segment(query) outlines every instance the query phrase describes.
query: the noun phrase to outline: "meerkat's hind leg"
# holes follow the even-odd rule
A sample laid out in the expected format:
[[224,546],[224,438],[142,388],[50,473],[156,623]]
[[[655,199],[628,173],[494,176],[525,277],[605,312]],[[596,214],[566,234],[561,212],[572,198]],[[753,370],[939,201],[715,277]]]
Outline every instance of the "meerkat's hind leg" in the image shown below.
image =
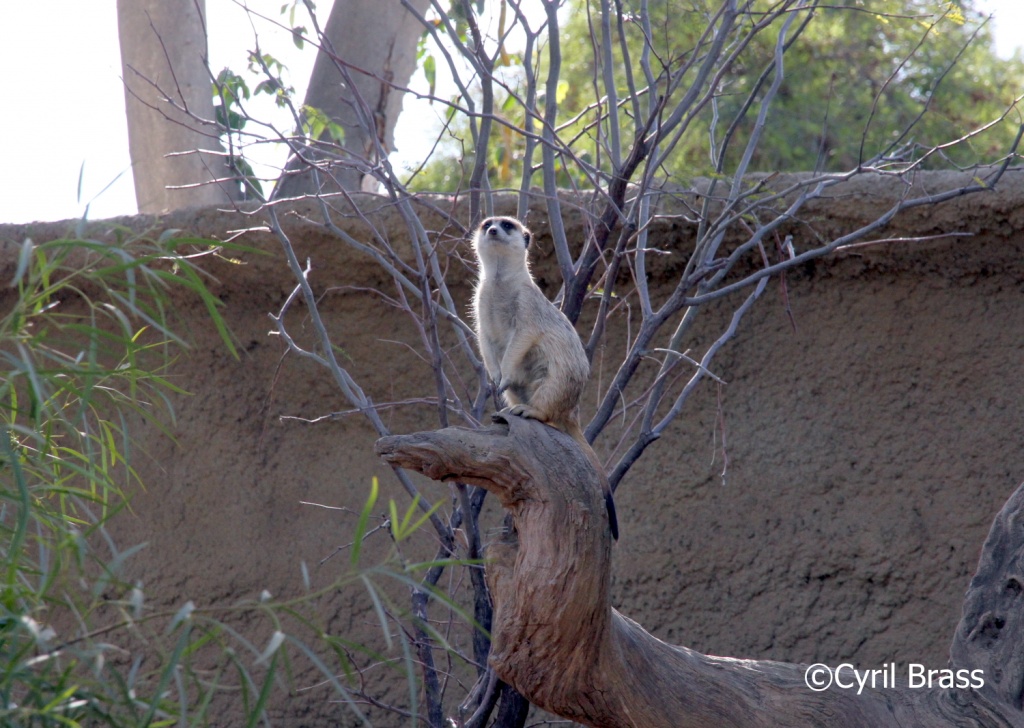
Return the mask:
[[522,379],[524,361],[536,345],[538,338],[538,332],[529,330],[523,331],[517,331],[513,329],[509,335],[510,339],[499,364],[499,369],[501,376],[498,387],[502,393],[514,385],[512,381]]
[[576,417],[577,406],[582,394],[585,382],[569,376],[563,377],[557,377],[547,376],[541,380],[539,385],[529,395],[526,399],[530,406],[531,413],[520,415],[545,422],[563,422]]

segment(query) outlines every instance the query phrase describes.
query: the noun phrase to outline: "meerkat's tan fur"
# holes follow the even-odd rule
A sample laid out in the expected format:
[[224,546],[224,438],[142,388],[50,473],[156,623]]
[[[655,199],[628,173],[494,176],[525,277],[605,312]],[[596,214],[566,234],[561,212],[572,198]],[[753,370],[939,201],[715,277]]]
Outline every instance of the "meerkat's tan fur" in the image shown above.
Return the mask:
[[509,406],[511,414],[541,421],[569,434],[584,448],[604,482],[612,536],[618,537],[617,521],[610,489],[600,463],[586,439],[579,422],[579,403],[590,374],[590,365],[580,339],[572,325],[562,312],[544,296],[531,275],[527,259],[527,250],[531,237],[530,231],[514,218],[497,217],[484,220],[475,233],[473,243],[480,265],[479,281],[474,301],[474,312],[480,349],[488,373]]

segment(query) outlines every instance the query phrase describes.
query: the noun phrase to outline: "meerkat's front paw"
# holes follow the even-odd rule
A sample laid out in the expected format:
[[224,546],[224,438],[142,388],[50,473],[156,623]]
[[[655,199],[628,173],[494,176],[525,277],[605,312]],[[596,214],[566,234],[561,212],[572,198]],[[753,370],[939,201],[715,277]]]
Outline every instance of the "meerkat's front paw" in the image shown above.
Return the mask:
[[516,404],[508,409],[510,414],[521,417],[525,419],[539,419],[537,410],[535,408],[525,404]]

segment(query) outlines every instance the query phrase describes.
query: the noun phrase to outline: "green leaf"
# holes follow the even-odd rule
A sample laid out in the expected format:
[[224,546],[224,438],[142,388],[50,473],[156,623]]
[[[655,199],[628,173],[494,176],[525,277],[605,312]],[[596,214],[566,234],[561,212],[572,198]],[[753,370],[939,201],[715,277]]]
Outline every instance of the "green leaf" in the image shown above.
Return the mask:
[[[324,681],[332,686],[341,699],[365,726],[371,726],[370,722],[360,710],[357,703],[338,679],[337,671],[328,667],[323,661],[320,656],[313,652],[306,644],[289,636],[288,641],[303,652],[324,677]],[[344,658],[346,653],[339,651],[338,656]],[[325,636],[325,640],[330,644],[331,639]]]
[[11,287],[17,287],[28,268],[31,261],[34,246],[31,238],[26,238],[22,244],[15,273],[10,284]]
[[399,520],[397,511],[397,507],[394,499],[389,499],[389,520],[393,538],[397,541],[401,541],[402,531],[402,524]]
[[215,103],[214,109],[215,113],[215,120],[218,126],[226,129],[228,125],[227,113],[225,107],[219,103]]
[[963,9],[959,3],[954,2],[950,2],[945,17],[956,25],[961,26],[966,23],[966,18]]
[[563,80],[558,82],[556,92],[556,103],[561,104],[564,102],[568,95],[570,88],[569,82]]
[[302,125],[303,133],[310,139],[318,139],[329,121],[327,116],[318,108],[309,105],[305,105],[301,108],[302,114]]
[[162,244],[166,244],[174,238],[174,237],[182,232],[180,229],[174,228],[168,228],[161,233],[157,240],[158,243]]
[[427,54],[428,53],[427,44],[430,35],[428,30],[424,29],[417,43],[416,58],[417,63],[420,63]]
[[371,487],[369,496],[362,511],[358,522],[353,544],[351,555],[351,562],[353,566],[358,565],[363,540],[365,537],[368,527],[369,519],[374,508],[378,497],[379,485],[377,477],[373,476],[371,480]]
[[421,497],[417,493],[401,519],[398,518],[397,509],[394,499],[389,500],[392,534],[396,542],[400,542],[416,532],[432,515],[438,511],[441,505],[440,501],[436,503],[426,512],[421,514],[414,523],[413,519],[420,510]]
[[428,83],[430,96],[433,96],[436,88],[436,61],[434,55],[428,55],[424,58],[423,65],[423,72]]
[[235,73],[228,68],[224,68],[218,75],[213,85],[213,96],[222,100],[222,102],[230,106],[238,102],[239,98],[247,99],[251,98],[247,83],[243,77]]
[[174,631],[177,626],[181,623],[188,620],[195,609],[194,601],[189,600],[175,613],[167,629],[167,633],[169,634]]
[[256,660],[255,664],[259,665],[264,663],[273,656],[275,656],[278,650],[285,640],[285,634],[279,630],[275,630],[269,641],[267,646]]
[[227,115],[227,128],[233,131],[237,131],[243,129],[247,123],[247,119],[239,113],[230,110]]
[[187,624],[176,644],[174,651],[167,659],[159,681],[153,693],[153,698],[149,705],[149,709],[139,725],[151,725],[159,705],[160,698],[173,676],[178,670],[182,654],[188,644],[190,633],[190,629]]
[[[267,669],[267,673],[264,678],[264,682],[256,702],[251,711],[248,712],[247,728],[255,728],[263,717],[263,712],[268,701],[276,673],[278,653],[275,647],[272,659]],[[283,642],[283,634],[275,632],[275,637],[280,634]]]
[[254,93],[259,94],[261,93],[271,95],[275,94],[278,87],[278,85],[276,81],[268,79],[263,81],[256,86]]
[[[262,185],[248,161],[244,157],[238,156],[232,156],[231,162],[243,176],[245,185],[247,185],[255,191],[257,196],[261,199],[264,197]],[[247,197],[252,197],[252,195],[247,195]]]
[[387,648],[391,649],[393,645],[392,637],[388,628],[388,618],[379,593],[373,583],[366,574],[361,574],[360,578],[370,596],[373,603],[374,611],[377,616],[380,623],[381,629]]
[[343,145],[345,140],[345,130],[341,125],[331,120],[327,125],[327,130],[329,135],[334,142],[340,145]]
[[85,161],[83,160],[80,167],[78,178],[77,190],[76,197],[76,202],[80,204],[82,197],[82,190],[84,178],[84,173]]
[[[441,508],[441,501],[437,501],[427,512],[422,513],[418,519],[410,526],[404,528],[405,533],[410,534],[416,531],[434,514]],[[407,512],[406,521],[407,523],[409,518],[414,512],[413,506],[412,504]],[[419,505],[415,502],[418,498],[414,500],[414,505]]]

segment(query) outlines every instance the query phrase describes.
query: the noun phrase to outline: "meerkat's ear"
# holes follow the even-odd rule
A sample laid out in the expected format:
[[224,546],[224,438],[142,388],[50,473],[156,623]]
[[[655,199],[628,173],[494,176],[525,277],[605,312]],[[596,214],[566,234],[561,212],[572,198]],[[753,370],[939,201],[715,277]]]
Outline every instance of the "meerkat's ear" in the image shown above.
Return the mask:
[[523,233],[524,243],[524,247],[528,248],[531,241],[531,234],[529,230],[524,228]]

